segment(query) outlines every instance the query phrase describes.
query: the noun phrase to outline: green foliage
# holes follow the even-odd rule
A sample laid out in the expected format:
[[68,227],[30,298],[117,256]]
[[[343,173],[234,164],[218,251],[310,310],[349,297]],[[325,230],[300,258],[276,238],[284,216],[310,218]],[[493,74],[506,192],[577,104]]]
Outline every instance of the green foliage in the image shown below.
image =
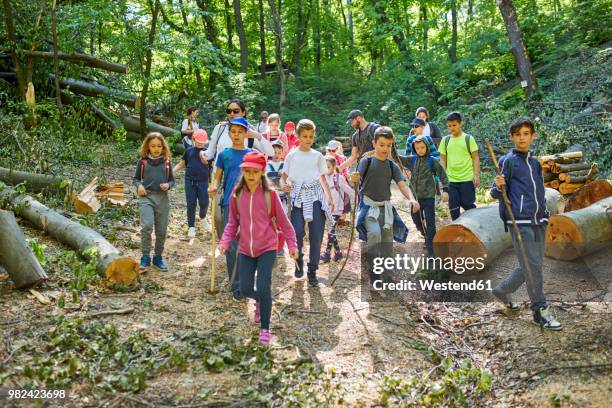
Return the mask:
[[88,249],[83,255],[87,258],[87,262],[83,262],[79,257],[76,252],[69,250],[62,249],[54,256],[49,259],[51,264],[58,275],[57,278],[61,283],[65,284],[72,294],[72,303],[78,303],[81,291],[86,290],[89,285],[93,285],[98,283],[100,279],[97,273],[97,269],[96,248]]
[[46,245],[42,244],[38,244],[38,243],[35,239],[31,239],[30,242],[31,249],[41,266],[45,267],[47,263],[47,262],[46,258],[44,254],[44,250],[46,249]]

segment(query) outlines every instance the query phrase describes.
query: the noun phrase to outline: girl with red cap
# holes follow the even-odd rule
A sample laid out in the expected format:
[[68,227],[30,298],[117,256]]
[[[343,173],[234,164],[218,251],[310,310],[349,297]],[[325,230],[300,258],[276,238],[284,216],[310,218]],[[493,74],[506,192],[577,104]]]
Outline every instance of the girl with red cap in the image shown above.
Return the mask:
[[287,151],[291,151],[294,147],[298,147],[300,143],[298,137],[295,132],[295,126],[294,122],[288,120],[285,124],[284,129],[287,139],[288,143],[287,144]]
[[[277,193],[271,188],[264,171],[267,163],[266,156],[258,152],[250,152],[245,155],[241,166],[242,174],[231,197],[229,218],[219,245],[221,253],[224,254],[230,247],[233,240],[238,240],[238,264],[237,268],[241,295],[255,300],[255,322],[260,323],[259,344],[269,345],[271,340],[270,323],[272,304],[271,281],[273,268],[280,244],[278,233],[282,232],[292,258],[296,259],[298,254],[296,234],[285,213]],[[255,283],[255,271],[258,276]]]

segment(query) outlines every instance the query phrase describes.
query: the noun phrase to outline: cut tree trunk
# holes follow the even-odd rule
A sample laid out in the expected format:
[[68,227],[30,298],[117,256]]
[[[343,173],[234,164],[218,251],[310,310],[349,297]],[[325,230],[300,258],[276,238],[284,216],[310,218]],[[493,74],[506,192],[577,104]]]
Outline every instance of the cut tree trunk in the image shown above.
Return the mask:
[[612,197],[608,197],[582,209],[561,214],[551,217],[546,234],[546,240],[545,255],[555,259],[566,260],[572,260],[596,251],[612,244]]
[[0,236],[3,237],[0,241],[0,263],[7,271],[16,288],[20,289],[35,286],[48,278],[39,262],[32,252],[25,240],[25,236],[17,223],[13,213],[9,211],[0,210]]
[[572,194],[573,193],[580,188],[586,184],[582,183],[571,183],[563,182],[565,183],[560,183],[558,187],[559,192],[564,195]]
[[598,201],[612,196],[612,185],[607,180],[599,179],[587,184],[575,192],[567,201],[565,205],[565,212],[573,211],[587,207]]
[[69,180],[47,175],[25,172],[0,167],[0,181],[12,185],[16,185],[24,183],[27,190],[33,192],[51,191],[58,193],[68,193],[71,185]]
[[[102,110],[95,105],[94,103],[88,104],[88,108],[94,116],[107,125],[112,131],[120,127],[119,123],[115,120],[109,116]],[[61,92],[62,103],[69,105],[75,105],[77,99],[83,99],[83,97],[76,95],[71,94],[65,90]]]
[[551,180],[549,184],[551,188],[558,189],[560,184],[560,181],[558,180]]
[[98,273],[112,283],[131,284],[139,274],[139,265],[135,260],[128,256],[123,255],[98,232],[77,222],[68,219],[45,206],[28,195],[21,195],[13,189],[7,187],[0,191],[0,206],[8,202],[18,209],[18,215],[26,219],[38,228],[41,229],[55,238],[78,251],[86,257],[89,251],[94,250],[97,261],[97,267]]
[[[82,54],[78,53],[72,54],[66,54],[58,51],[57,55],[58,59],[66,61],[80,63],[83,65],[108,71],[126,74],[128,73],[128,66],[124,64],[115,63],[99,59],[87,54]],[[53,52],[43,51],[32,51],[20,50],[19,53],[29,57],[48,59],[52,59],[54,54]],[[1,50],[12,54],[12,51],[6,48]]]
[[591,168],[592,164],[586,163],[574,163],[572,164],[555,164],[553,168],[552,166],[552,171],[555,173],[565,173],[575,171],[583,170],[587,170]]
[[[88,82],[75,79],[65,78],[60,81],[60,87],[63,89],[68,89],[72,92],[82,95],[96,97],[103,96],[107,96],[115,100],[120,103],[133,108],[138,109],[140,108],[140,97],[126,92],[113,89],[107,87],[95,82]],[[53,80],[56,78],[51,74],[49,79]]]
[[547,172],[543,172],[543,181],[545,182],[549,182],[553,180],[557,179],[557,175],[553,173]]
[[584,170],[574,172],[564,173],[559,173],[559,180],[569,183],[585,183],[593,179],[598,172],[598,168],[597,164],[593,164],[588,171]]
[[[511,233],[505,231],[503,223],[500,218],[498,204],[468,210],[457,219],[437,232],[433,240],[436,256],[443,258],[449,257],[454,259],[460,257],[482,258],[484,264],[488,264],[506,249],[512,245]],[[561,196],[557,190],[546,188],[546,195],[547,209],[552,214],[558,214]],[[509,224],[508,228],[513,228]]]
[[539,160],[541,164],[551,161],[557,163],[561,163],[566,160],[578,160],[582,159],[583,155],[581,151],[576,152],[572,152],[556,154],[543,156],[539,157]]
[[[136,137],[132,135],[129,138],[132,140],[141,140],[140,131],[140,123],[139,119],[131,116],[124,116],[121,118],[124,128],[129,132],[138,133],[138,139],[131,139],[131,137]],[[170,136],[180,134],[179,130],[160,125],[147,119],[147,132],[158,132],[165,136]]]
[[97,212],[101,207],[101,205],[96,196],[95,191],[97,187],[98,177],[94,177],[94,178],[76,197],[73,203],[75,210],[79,213],[84,214],[93,212]]

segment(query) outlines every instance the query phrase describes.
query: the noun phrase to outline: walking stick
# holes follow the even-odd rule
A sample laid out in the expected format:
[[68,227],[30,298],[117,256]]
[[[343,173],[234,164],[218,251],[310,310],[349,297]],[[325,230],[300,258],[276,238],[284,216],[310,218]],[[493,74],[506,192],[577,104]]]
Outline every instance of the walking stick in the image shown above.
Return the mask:
[[[502,196],[505,206],[510,217],[513,229],[516,235],[519,248],[520,255],[527,270],[525,274],[526,277],[529,281],[529,285],[533,287],[532,282],[531,269],[524,245],[523,239],[512,211],[510,201],[507,194],[506,185],[501,187]],[[497,159],[488,137],[485,141],[488,150],[495,167],[497,175],[502,175]]]
[[215,219],[215,210],[216,204],[213,199],[213,202],[211,208],[211,218],[213,222],[211,224],[212,254],[211,259],[211,278],[210,289],[209,293],[217,293],[216,274],[216,226],[214,221]]

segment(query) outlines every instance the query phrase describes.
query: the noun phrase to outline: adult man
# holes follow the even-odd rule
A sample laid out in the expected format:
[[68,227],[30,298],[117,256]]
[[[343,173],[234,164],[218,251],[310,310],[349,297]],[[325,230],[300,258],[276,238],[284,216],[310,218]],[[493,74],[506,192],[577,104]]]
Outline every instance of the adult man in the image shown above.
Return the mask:
[[363,112],[361,110],[355,109],[350,112],[347,118],[347,124],[349,124],[356,130],[351,137],[351,144],[352,146],[351,155],[348,159],[337,168],[341,171],[355,163],[361,158],[370,156],[373,154],[374,132],[380,125],[373,122],[370,123],[365,120]]

